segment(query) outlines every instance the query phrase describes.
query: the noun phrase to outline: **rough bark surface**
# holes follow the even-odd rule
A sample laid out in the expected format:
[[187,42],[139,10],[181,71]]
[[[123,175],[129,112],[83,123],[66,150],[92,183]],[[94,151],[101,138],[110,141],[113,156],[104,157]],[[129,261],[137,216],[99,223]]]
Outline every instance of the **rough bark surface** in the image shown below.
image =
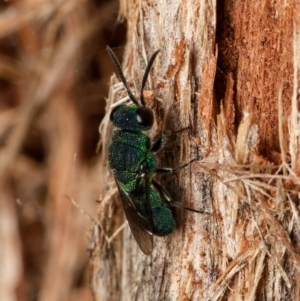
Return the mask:
[[[121,2],[121,13],[126,18],[128,27],[128,42],[126,46],[123,69],[131,86],[139,87],[146,64],[151,54],[157,49],[161,50],[152,70],[148,87],[153,97],[147,98],[147,104],[155,110],[157,120],[152,136],[160,130],[176,131],[191,126],[191,130],[172,136],[171,142],[159,156],[160,166],[167,167],[180,165],[191,160],[199,153],[201,159],[172,177],[158,177],[174,198],[186,206],[209,212],[209,215],[177,210],[177,230],[166,238],[154,237],[155,249],[148,258],[140,251],[127,226],[112,240],[108,239],[122,224],[122,211],[112,176],[107,165],[107,150],[112,129],[107,116],[100,129],[106,174],[104,178],[107,189],[99,206],[99,220],[104,231],[95,226],[91,238],[90,255],[93,266],[92,285],[96,300],[300,300],[299,291],[299,216],[297,188],[299,184],[299,75],[300,62],[299,3],[238,1],[225,1],[216,9],[216,1],[132,1]],[[126,95],[113,76],[108,103],[108,112],[110,105]]]

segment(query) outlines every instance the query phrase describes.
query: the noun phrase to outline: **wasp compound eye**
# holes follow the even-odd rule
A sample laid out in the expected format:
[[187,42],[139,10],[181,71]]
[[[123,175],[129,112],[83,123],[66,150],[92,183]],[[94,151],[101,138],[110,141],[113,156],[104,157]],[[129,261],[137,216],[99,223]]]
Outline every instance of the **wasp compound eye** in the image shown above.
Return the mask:
[[154,119],[154,118],[152,110],[147,107],[143,106],[142,107],[138,107],[136,113],[136,119],[139,125],[147,127],[151,127],[153,125]]

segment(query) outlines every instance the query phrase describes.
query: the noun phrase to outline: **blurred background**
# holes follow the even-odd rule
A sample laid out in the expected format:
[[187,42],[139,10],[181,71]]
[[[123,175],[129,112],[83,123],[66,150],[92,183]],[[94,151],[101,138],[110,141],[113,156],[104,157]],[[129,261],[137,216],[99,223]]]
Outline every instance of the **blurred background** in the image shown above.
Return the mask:
[[88,236],[93,223],[73,205],[68,198],[73,198],[83,210],[97,219],[97,200],[101,199],[103,186],[100,164],[101,156],[95,153],[99,137],[98,127],[105,113],[105,98],[108,93],[109,78],[115,70],[105,50],[106,45],[110,45],[121,60],[126,37],[126,25],[118,14],[118,0],[55,0],[24,0],[22,1],[2,1],[0,5],[0,301],[21,300],[93,300],[89,287],[88,258]]

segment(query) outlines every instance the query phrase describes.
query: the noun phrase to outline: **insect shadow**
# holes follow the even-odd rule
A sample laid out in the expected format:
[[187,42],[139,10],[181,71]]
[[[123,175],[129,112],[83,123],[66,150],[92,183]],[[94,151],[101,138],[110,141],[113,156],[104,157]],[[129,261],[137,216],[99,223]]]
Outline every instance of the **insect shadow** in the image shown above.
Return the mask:
[[151,68],[159,50],[155,51],[152,55],[146,67],[142,80],[139,100],[133,95],[130,89],[123,73],[119,62],[111,48],[107,46],[106,48],[127,91],[129,98],[133,104],[121,104],[114,107],[110,114],[110,120],[116,128],[113,132],[111,142],[108,151],[108,157],[109,165],[113,173],[125,213],[127,219],[133,235],[137,243],[144,254],[149,255],[153,249],[153,235],[161,236],[165,236],[171,233],[175,230],[176,224],[171,206],[177,207],[200,213],[204,213],[191,208],[184,207],[180,202],[175,202],[171,197],[167,190],[153,179],[154,173],[160,173],[169,174],[178,172],[185,167],[194,162],[197,158],[181,166],[174,168],[157,168],[157,160],[155,154],[163,146],[163,133],[160,135],[151,143],[150,139],[144,132],[149,130],[153,126],[154,120],[154,115],[152,110],[146,106],[143,91]]

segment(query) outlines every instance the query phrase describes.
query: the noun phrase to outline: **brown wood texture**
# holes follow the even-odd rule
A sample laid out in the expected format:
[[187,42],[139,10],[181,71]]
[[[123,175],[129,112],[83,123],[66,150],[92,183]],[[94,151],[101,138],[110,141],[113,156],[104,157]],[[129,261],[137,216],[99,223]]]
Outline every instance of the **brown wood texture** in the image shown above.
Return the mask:
[[[92,265],[92,289],[97,300],[299,300],[299,269],[300,265],[299,248],[299,147],[299,87],[300,49],[299,2],[287,3],[283,1],[226,1],[218,3],[211,1],[138,1],[131,0],[121,2],[121,13],[127,21],[128,32],[123,68],[131,87],[139,86],[148,59],[155,50],[161,49],[151,72],[148,88],[155,97],[147,99],[147,104],[154,109],[156,116],[155,129],[148,134],[153,137],[160,130],[176,131],[189,126],[191,130],[172,136],[171,142],[159,156],[159,166],[174,167],[192,160],[198,151],[201,158],[176,175],[156,178],[170,191],[172,196],[186,206],[211,212],[207,215],[177,210],[177,230],[166,238],[154,237],[155,248],[150,256],[143,255],[134,240],[127,225],[113,240],[109,239],[122,224],[122,210],[112,175],[107,164],[107,152],[112,128],[107,116],[100,128],[106,189],[99,207],[99,219],[102,229],[95,226],[91,237],[90,254]],[[107,108],[127,94],[121,89],[117,79],[113,76]]]

